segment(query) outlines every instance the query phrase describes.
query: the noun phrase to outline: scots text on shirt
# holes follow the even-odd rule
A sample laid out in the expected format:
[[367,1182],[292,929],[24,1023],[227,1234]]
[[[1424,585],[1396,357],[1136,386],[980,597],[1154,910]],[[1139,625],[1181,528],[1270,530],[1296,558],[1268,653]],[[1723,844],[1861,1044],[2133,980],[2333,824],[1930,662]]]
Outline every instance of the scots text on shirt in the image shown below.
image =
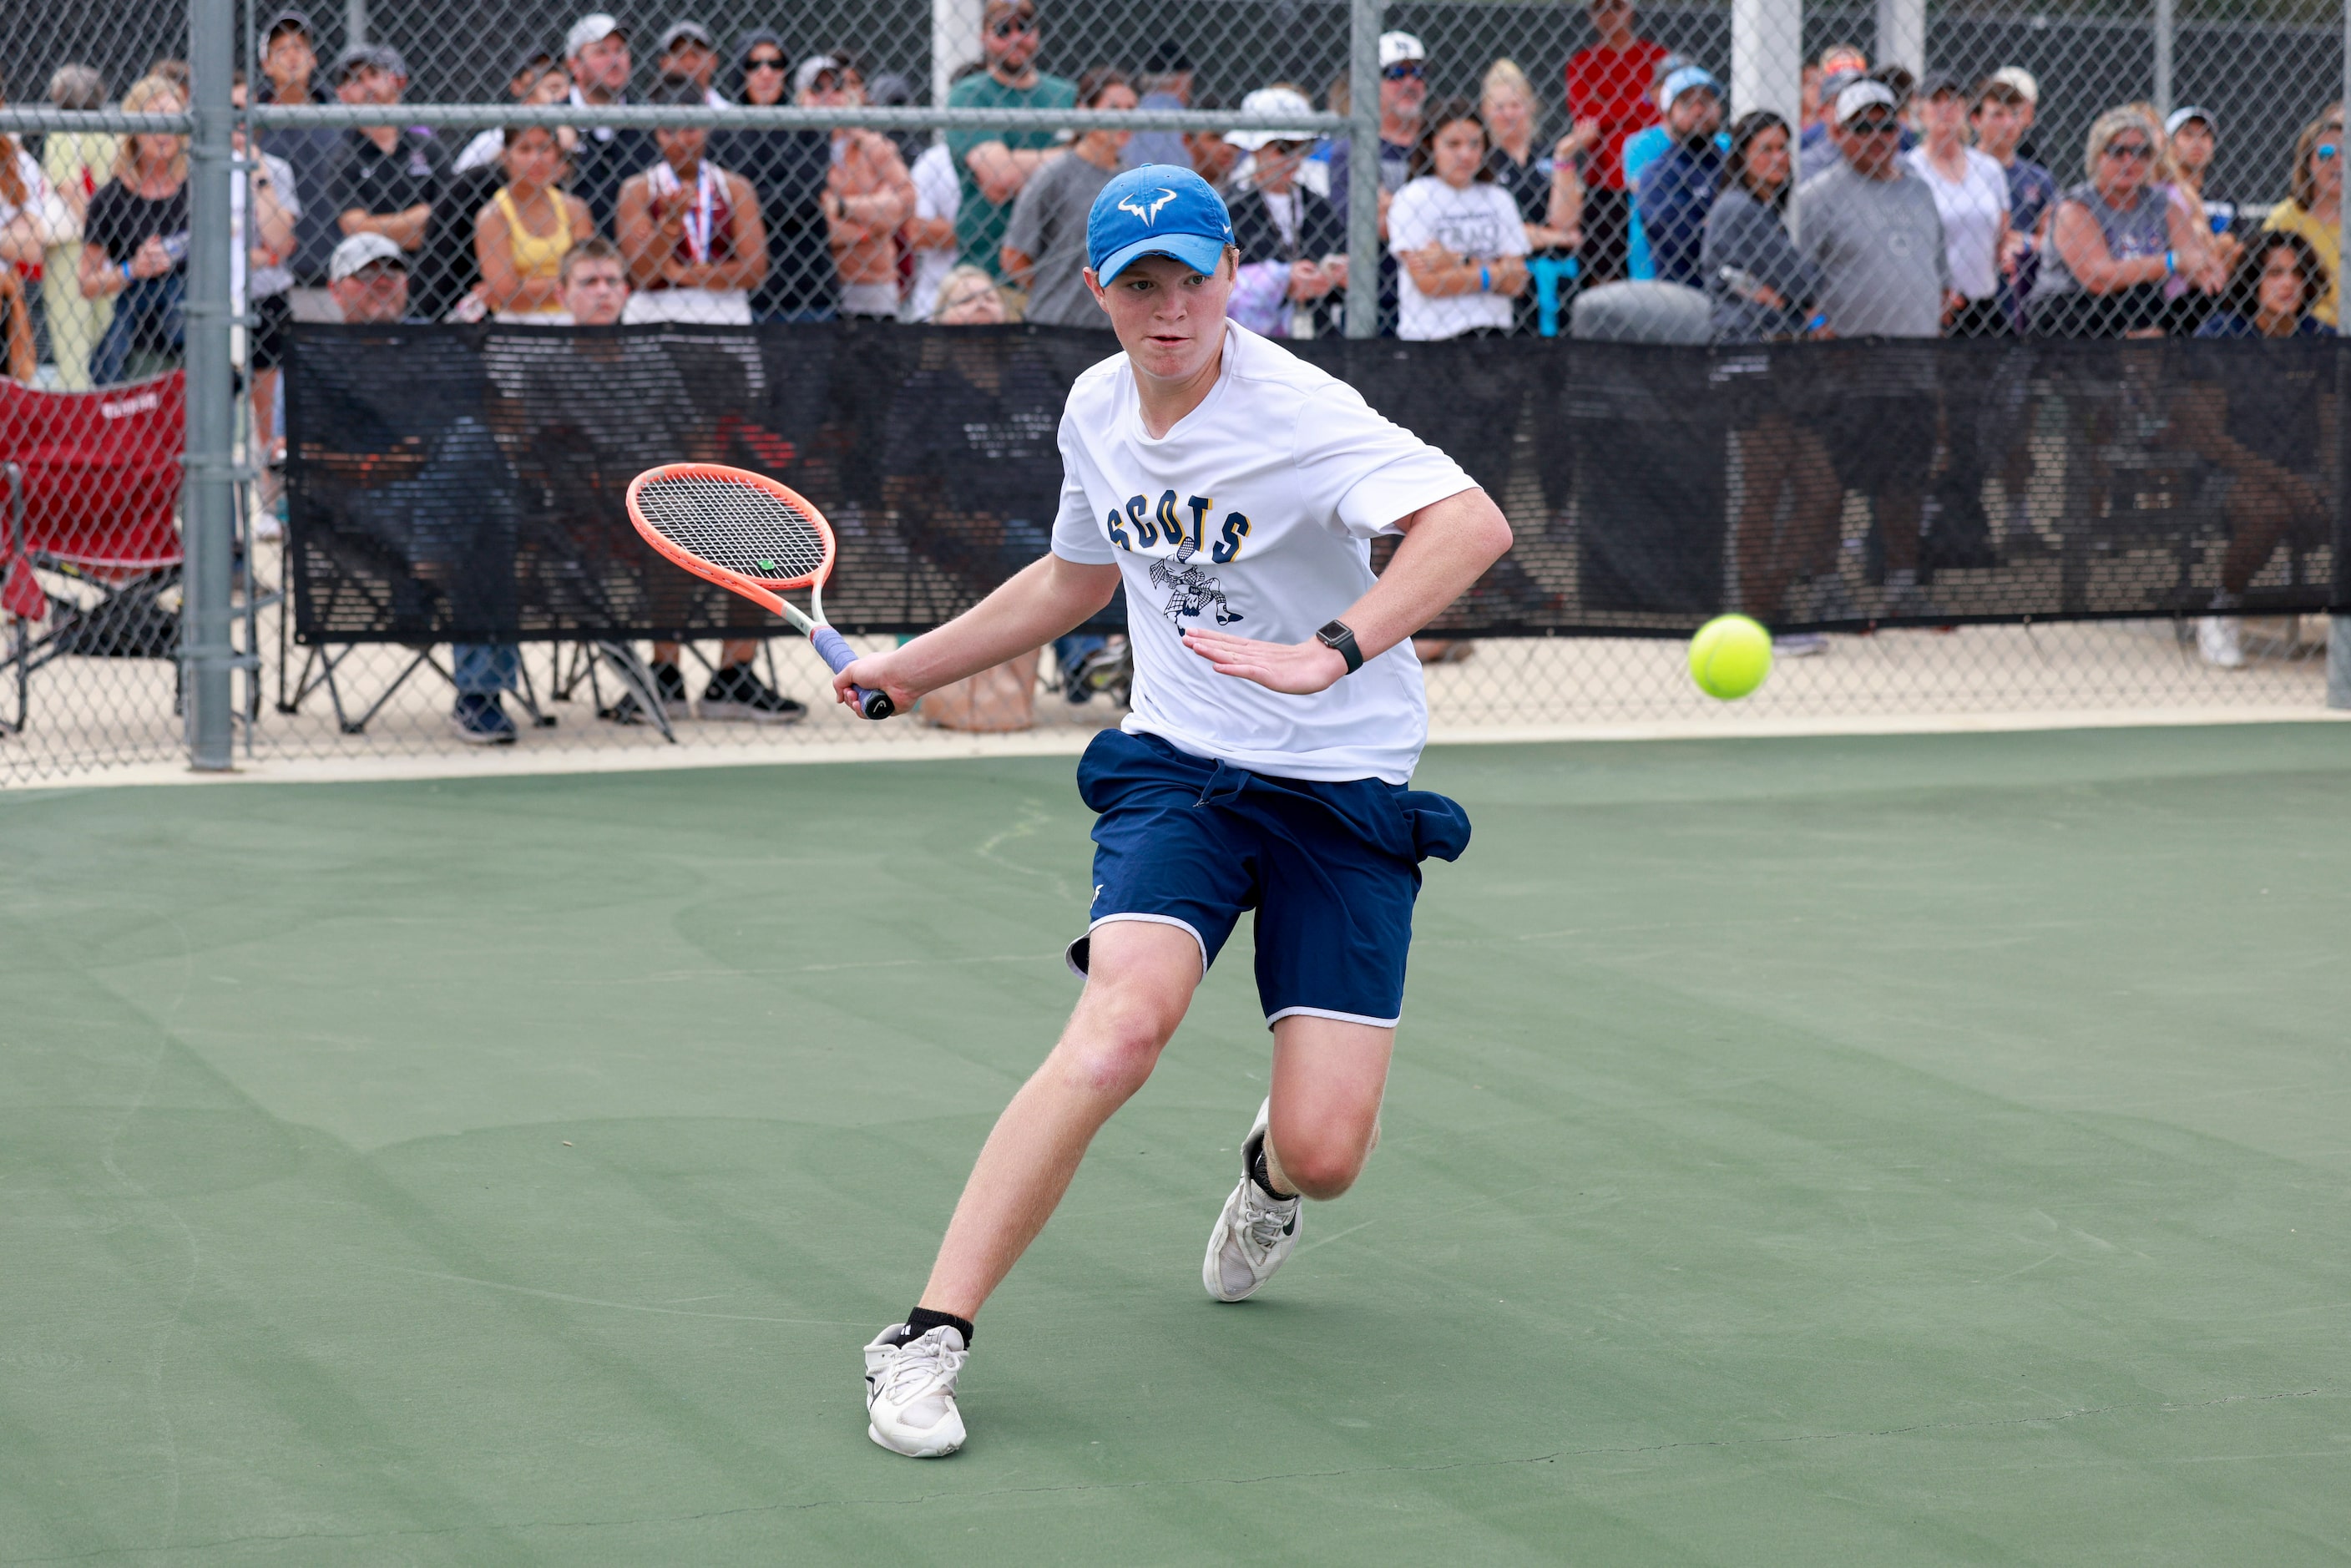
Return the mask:
[[1131,496],[1122,510],[1110,510],[1104,523],[1112,543],[1129,552],[1164,548],[1172,551],[1188,540],[1194,552],[1206,549],[1213,563],[1225,564],[1240,555],[1251,528],[1250,517],[1238,511],[1228,511],[1215,530],[1213,545],[1209,541],[1209,520],[1217,507],[1212,497],[1193,495],[1179,503],[1176,489],[1165,489],[1155,505],[1144,493]]

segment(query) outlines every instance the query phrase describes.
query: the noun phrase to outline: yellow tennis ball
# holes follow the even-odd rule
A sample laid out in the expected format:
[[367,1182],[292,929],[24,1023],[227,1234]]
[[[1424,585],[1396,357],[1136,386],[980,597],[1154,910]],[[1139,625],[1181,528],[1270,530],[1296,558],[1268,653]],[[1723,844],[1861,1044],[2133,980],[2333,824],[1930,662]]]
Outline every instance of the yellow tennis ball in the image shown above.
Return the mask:
[[1771,638],[1767,629],[1747,615],[1732,613],[1719,616],[1703,625],[1691,640],[1688,661],[1693,680],[1702,691],[1718,699],[1731,700],[1746,696],[1762,685],[1771,667]]

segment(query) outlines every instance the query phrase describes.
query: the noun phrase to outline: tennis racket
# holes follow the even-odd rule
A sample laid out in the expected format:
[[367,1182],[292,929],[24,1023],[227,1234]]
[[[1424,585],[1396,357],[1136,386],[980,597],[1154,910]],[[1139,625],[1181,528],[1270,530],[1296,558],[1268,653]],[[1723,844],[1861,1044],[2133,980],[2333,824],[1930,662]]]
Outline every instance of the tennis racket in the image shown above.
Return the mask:
[[[830,526],[818,509],[789,488],[762,475],[713,464],[684,463],[662,465],[641,474],[630,484],[625,498],[632,523],[654,549],[679,566],[780,615],[796,630],[805,634],[835,673],[843,670],[858,656],[824,619],[820,592],[836,559],[836,544]],[[852,687],[860,712],[870,720],[887,718],[896,710],[886,692]],[[804,613],[781,597],[781,590],[810,588],[811,613]]]

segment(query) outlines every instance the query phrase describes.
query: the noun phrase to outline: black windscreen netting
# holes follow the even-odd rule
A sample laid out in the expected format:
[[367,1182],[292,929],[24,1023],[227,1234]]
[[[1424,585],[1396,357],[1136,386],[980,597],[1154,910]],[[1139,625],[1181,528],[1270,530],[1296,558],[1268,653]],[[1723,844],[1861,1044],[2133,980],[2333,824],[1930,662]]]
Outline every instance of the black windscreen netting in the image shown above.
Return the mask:
[[[2337,506],[2339,349],[2334,341],[1827,342],[1713,350],[1541,340],[1417,343],[1322,340],[1294,348],[1355,385],[1377,409],[1451,453],[1510,515],[1518,544],[1439,624],[1458,634],[1681,634],[1720,610],[1744,609],[1781,629],[2199,613],[2220,604],[2262,613],[2351,607]],[[673,567],[639,541],[622,504],[628,480],[660,462],[713,460],[775,476],[827,513],[841,552],[825,605],[844,630],[914,631],[953,615],[1047,548],[1061,476],[1055,434],[1067,385],[1114,346],[1106,334],[1043,328],[918,328],[848,322],[753,328],[299,327],[288,360],[292,565],[298,638],[306,643],[538,639],[777,630],[779,622]]]

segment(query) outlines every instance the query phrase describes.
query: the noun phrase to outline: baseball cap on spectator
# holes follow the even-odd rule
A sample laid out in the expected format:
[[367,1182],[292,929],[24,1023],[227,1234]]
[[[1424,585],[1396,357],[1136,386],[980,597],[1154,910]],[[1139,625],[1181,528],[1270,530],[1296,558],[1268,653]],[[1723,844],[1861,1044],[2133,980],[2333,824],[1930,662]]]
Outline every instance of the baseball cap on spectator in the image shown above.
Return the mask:
[[365,47],[371,63],[390,74],[406,79],[409,75],[403,57],[395,47],[385,44],[373,44]]
[[1399,64],[1422,61],[1426,57],[1426,47],[1417,37],[1407,32],[1391,31],[1381,35],[1378,40],[1378,66],[1383,69]]
[[1870,108],[1897,109],[1898,101],[1893,90],[1882,82],[1865,78],[1845,87],[1836,94],[1834,103],[1834,121],[1840,127],[1846,126]]
[[867,104],[872,107],[904,107],[913,105],[914,94],[912,82],[904,74],[894,72],[883,72],[875,75],[866,83],[864,94]]
[[527,48],[517,57],[509,71],[509,80],[527,76],[536,77],[553,67],[558,63],[551,50],[542,47]]
[[285,6],[274,13],[262,30],[261,37],[265,47],[284,31],[298,30],[308,40],[315,41],[318,36],[316,26],[307,13],[296,7]]
[[[1240,105],[1240,111],[1248,115],[1275,117],[1309,116],[1313,113],[1312,106],[1301,93],[1287,87],[1270,87],[1247,93]],[[1277,130],[1241,130],[1226,132],[1223,141],[1250,152],[1277,141],[1312,141],[1313,133],[1303,130],[1294,132]]]
[[335,57],[329,68],[329,77],[330,83],[340,85],[360,68],[379,66],[380,61],[374,50],[367,45],[347,45]]
[[1822,102],[1833,104],[1836,95],[1845,88],[1864,79],[1865,73],[1859,70],[1845,69],[1831,73],[1824,77],[1820,85]]
[[1925,81],[1919,84],[1917,95],[1930,102],[1938,98],[1964,98],[1968,96],[1968,85],[1950,71],[1928,71]]
[[2216,119],[2210,110],[2199,106],[2190,106],[2178,108],[2165,120],[2166,136],[2175,136],[2185,124],[2192,120],[2201,120],[2210,133],[2217,137],[2218,128]]
[[387,261],[406,270],[408,263],[404,254],[394,241],[381,234],[364,232],[347,236],[337,245],[331,254],[328,271],[329,282],[341,282],[371,265]]
[[795,93],[805,93],[814,89],[820,77],[829,72],[837,76],[852,68],[849,61],[836,55],[826,53],[812,56],[802,62],[794,74],[793,83]]
[[1196,68],[1180,46],[1170,41],[1157,44],[1144,59],[1142,71],[1147,76],[1156,77],[1191,72]]
[[1720,97],[1720,84],[1709,72],[1698,66],[1687,66],[1669,76],[1665,82],[1662,93],[1664,102],[1669,106],[1686,93],[1702,89]]
[[2001,68],[1991,73],[1990,80],[2003,83],[2014,89],[2029,102],[2037,106],[2039,95],[2037,80],[2022,67],[2010,66]]
[[1100,282],[1107,286],[1132,263],[1147,256],[1168,256],[1205,276],[1214,274],[1235,238],[1227,207],[1211,186],[1192,169],[1153,163],[1114,176],[1093,200],[1087,222],[1087,262]]
[[670,53],[681,40],[689,40],[715,52],[716,46],[710,32],[699,23],[685,18],[670,24],[661,36],[656,51],[657,56]]
[[565,52],[567,57],[576,56],[588,47],[615,34],[627,37],[627,30],[612,15],[598,12],[582,16],[571,27],[566,37]]

